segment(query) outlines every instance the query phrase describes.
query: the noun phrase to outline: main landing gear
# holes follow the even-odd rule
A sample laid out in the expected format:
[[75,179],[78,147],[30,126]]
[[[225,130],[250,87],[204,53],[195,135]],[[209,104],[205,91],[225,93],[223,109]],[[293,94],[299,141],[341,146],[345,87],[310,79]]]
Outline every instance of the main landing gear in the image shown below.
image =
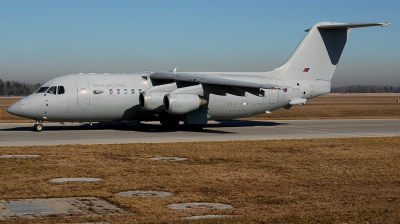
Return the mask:
[[40,132],[44,129],[43,128],[42,122],[44,121],[37,120],[35,125],[33,126],[33,130],[39,132]]

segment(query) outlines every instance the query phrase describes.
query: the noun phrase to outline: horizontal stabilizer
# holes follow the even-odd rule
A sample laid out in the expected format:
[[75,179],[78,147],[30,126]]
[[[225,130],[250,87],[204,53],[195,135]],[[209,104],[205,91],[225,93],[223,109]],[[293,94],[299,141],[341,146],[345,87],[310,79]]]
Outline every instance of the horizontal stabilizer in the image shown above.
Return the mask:
[[[323,29],[341,29],[348,28],[346,29],[354,28],[358,28],[375,26],[379,26],[384,27],[389,25],[393,22],[379,22],[375,23],[351,23],[345,24],[335,23],[327,24],[325,23],[322,25],[317,26],[318,28]],[[306,32],[307,32],[311,29],[307,29]]]

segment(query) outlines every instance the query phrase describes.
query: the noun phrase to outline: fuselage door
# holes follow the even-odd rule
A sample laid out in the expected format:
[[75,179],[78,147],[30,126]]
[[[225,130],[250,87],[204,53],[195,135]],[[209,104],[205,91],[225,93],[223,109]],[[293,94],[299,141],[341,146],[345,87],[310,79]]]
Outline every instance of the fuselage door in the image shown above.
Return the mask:
[[77,104],[81,106],[85,106],[89,105],[90,101],[89,88],[88,81],[85,79],[76,79],[75,82],[76,82],[77,90]]

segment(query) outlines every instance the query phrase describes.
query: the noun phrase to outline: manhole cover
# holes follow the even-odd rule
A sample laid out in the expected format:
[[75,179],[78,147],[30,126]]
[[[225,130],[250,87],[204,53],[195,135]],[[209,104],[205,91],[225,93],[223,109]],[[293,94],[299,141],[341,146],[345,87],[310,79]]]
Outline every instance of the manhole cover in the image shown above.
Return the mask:
[[231,205],[219,203],[207,203],[197,202],[195,203],[183,203],[171,204],[167,205],[168,208],[173,209],[229,209],[233,208]]
[[6,220],[18,218],[35,219],[35,218],[42,219],[50,216],[65,217],[69,217],[73,215],[82,216],[110,215],[121,214],[126,212],[113,205],[101,199],[93,197],[72,197],[70,198],[54,198],[32,199],[16,199],[0,200],[0,220]]
[[36,158],[41,156],[39,155],[23,154],[22,154],[18,155],[1,155],[0,158]]
[[162,160],[163,161],[181,161],[186,160],[186,158],[180,157],[152,157],[154,158],[150,158],[149,160],[153,160],[158,161]]
[[142,197],[168,197],[173,196],[173,193],[161,191],[151,191],[138,190],[134,191],[127,191],[118,193],[115,195],[121,196],[125,196],[129,197],[133,196]]
[[103,179],[101,178],[85,178],[81,177],[83,178],[58,178],[50,179],[49,182],[61,183],[64,182],[93,182],[100,181]]
[[190,220],[205,219],[222,218],[233,218],[238,216],[236,215],[203,215],[199,216],[196,216],[182,217],[182,219]]
[[54,212],[56,211],[44,203],[43,202],[29,203],[21,203],[16,202],[12,203],[13,202],[9,203],[5,203],[4,205],[13,213],[33,213],[50,212]]

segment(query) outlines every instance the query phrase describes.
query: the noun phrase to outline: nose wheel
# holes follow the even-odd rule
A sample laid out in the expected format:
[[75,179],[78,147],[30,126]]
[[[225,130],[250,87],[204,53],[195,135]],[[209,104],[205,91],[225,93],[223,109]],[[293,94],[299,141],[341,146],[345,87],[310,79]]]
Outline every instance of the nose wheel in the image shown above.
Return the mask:
[[41,132],[43,129],[43,125],[41,123],[37,122],[33,127],[34,131]]

